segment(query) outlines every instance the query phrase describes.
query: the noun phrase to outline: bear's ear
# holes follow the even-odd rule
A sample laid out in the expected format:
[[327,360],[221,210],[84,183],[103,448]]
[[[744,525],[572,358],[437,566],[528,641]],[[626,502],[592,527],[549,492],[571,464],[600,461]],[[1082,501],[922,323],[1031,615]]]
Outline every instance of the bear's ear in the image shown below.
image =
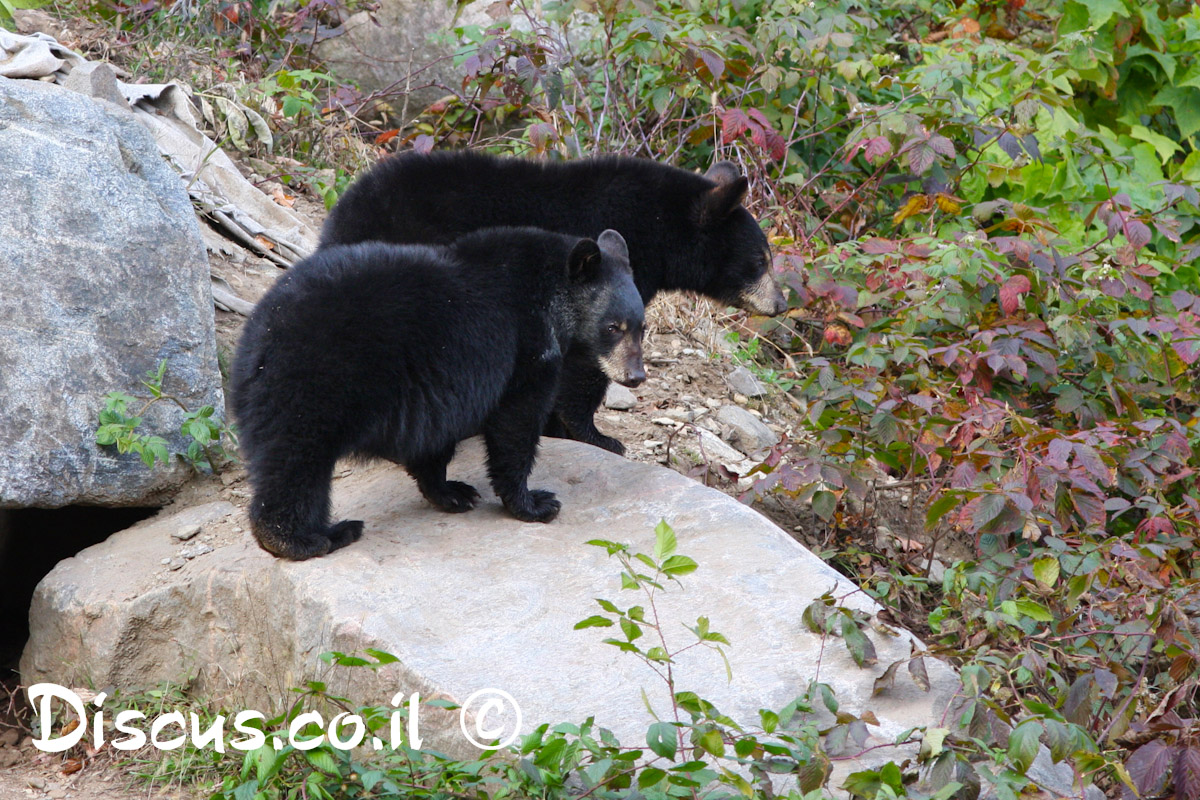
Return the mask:
[[716,163],[711,166],[705,174],[705,177],[717,184],[725,184],[730,183],[742,176],[737,165],[731,161],[725,160]]
[[621,260],[627,267],[629,259],[629,255],[626,242],[619,232],[611,229],[607,229],[601,233],[597,239],[597,244],[602,251]]
[[571,282],[580,282],[588,279],[598,271],[602,261],[602,254],[598,243],[590,239],[580,239],[572,250],[568,259],[568,276]]
[[[698,221],[702,228],[710,227],[722,221],[740,205],[748,190],[748,181],[746,177],[739,174],[725,182],[718,181],[717,185],[702,194],[698,202]],[[730,169],[735,169],[730,163]]]

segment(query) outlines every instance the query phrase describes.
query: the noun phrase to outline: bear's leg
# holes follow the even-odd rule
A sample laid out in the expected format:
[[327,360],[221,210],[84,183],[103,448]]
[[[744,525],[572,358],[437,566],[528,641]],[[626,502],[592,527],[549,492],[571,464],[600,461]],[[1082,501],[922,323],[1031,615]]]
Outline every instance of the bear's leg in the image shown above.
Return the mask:
[[305,560],[345,547],[362,537],[363,521],[349,520],[329,525],[330,487],[335,459],[309,459],[296,452],[264,462],[260,459],[250,463],[254,496],[249,512],[253,532],[261,547],[278,556],[292,560]]
[[453,513],[465,512],[473,508],[480,499],[478,491],[472,486],[463,482],[446,480],[446,469],[454,454],[456,445],[452,444],[448,449],[434,455],[411,460],[406,466],[407,470],[417,482],[419,490],[426,499],[441,510]]
[[484,427],[489,477],[496,493],[510,513],[519,520],[530,522],[550,522],[558,513],[562,506],[551,491],[529,489],[527,483],[536,455],[538,441],[552,404],[556,376],[512,384],[499,404],[489,417]]
[[552,421],[547,427],[546,434],[558,438],[568,438],[584,442],[604,449],[619,455],[624,455],[625,449],[621,442],[598,431],[594,423],[594,415],[604,398],[609,382],[607,376],[589,359],[571,352],[564,361],[563,374],[555,404]]

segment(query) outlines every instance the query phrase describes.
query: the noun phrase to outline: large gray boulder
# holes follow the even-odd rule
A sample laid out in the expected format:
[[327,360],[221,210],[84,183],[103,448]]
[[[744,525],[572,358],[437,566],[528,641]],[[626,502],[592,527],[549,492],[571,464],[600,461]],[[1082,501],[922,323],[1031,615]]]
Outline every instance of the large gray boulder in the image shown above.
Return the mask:
[[[105,393],[116,390],[145,395],[139,380],[162,359],[169,360],[165,388],[193,409],[208,403],[223,413],[207,259],[193,211],[180,177],[163,160],[151,137],[128,110],[43,82],[0,78],[0,284],[0,491],[0,508],[147,504],[187,476],[186,467],[149,470],[132,454],[120,456],[96,446],[93,437]],[[179,409],[161,402],[147,412],[142,430],[162,435],[179,447]]]
[[[644,744],[649,717],[640,698],[643,689],[660,715],[668,710],[665,685],[637,659],[601,642],[616,628],[573,630],[575,623],[600,611],[594,598],[607,598],[625,608],[646,600],[620,587],[618,562],[585,541],[596,538],[628,542],[642,552],[653,552],[655,523],[665,517],[678,534],[679,552],[697,559],[700,569],[663,593],[656,604],[670,645],[678,648],[695,640],[685,628],[703,615],[730,640],[731,681],[718,655],[698,647],[680,657],[674,671],[680,689],[694,690],[736,719],[755,724],[760,708],[780,708],[795,698],[814,677],[832,685],[844,709],[878,717],[868,746],[883,746],[865,758],[878,761],[899,756],[885,744],[912,726],[933,723],[959,682],[950,667],[927,658],[932,690],[925,693],[904,675],[877,697],[872,683],[892,661],[906,660],[917,643],[909,633],[872,634],[880,660],[875,668],[857,668],[840,639],[821,640],[800,622],[805,606],[827,591],[869,613],[877,608],[864,594],[757,512],[662,466],[633,463],[576,442],[547,439],[530,485],[558,492],[564,510],[552,525],[525,524],[508,517],[488,490],[479,444],[470,441],[449,470],[453,477],[470,481],[485,493],[481,507],[464,515],[442,514],[423,501],[403,469],[383,464],[357,468],[334,482],[335,515],[367,521],[364,539],[327,557],[296,563],[273,559],[252,542],[243,511],[223,501],[148,520],[60,563],[39,585],[31,608],[31,637],[21,663],[22,682],[130,688],[187,679],[202,695],[261,711],[295,700],[286,690],[314,677],[357,699],[386,704],[397,691],[465,700],[478,689],[506,690],[521,707],[526,732],[540,722],[580,721],[592,715],[630,745]],[[359,652],[366,647],[394,653],[402,661],[383,670],[333,670],[317,659],[325,651]],[[470,752],[456,722],[423,710],[421,733],[429,744],[457,753]]]
[[438,0],[381,0],[374,11],[359,11],[347,18],[339,30],[340,35],[321,41],[315,50],[323,62],[339,78],[353,81],[366,92],[387,91],[408,99],[407,114],[411,116],[433,101],[447,94],[447,89],[461,89],[462,71],[453,66],[452,57],[459,46],[452,33],[453,26],[473,24],[486,26],[495,22],[484,10],[494,4],[489,0],[478,0],[466,4],[456,11],[455,4]]

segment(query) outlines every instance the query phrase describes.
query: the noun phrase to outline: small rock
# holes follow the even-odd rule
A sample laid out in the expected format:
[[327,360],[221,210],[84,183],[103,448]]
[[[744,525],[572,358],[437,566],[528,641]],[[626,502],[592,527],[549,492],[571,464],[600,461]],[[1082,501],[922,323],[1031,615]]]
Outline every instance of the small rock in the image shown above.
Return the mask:
[[610,383],[604,399],[604,404],[606,408],[621,411],[627,411],[633,409],[636,405],[637,399],[633,392],[628,388],[616,383]]
[[239,498],[248,499],[251,497],[251,493],[249,491],[241,489],[230,489],[230,495]]
[[21,755],[19,751],[15,749],[6,749],[0,750],[0,769],[7,769],[15,765],[21,759]]
[[746,395],[739,393],[734,393],[733,398],[734,402],[740,405],[744,405],[748,403],[749,399]]
[[704,403],[711,409],[716,409],[721,406],[721,402],[714,398],[707,398]]
[[665,410],[662,412],[665,417],[681,422],[692,422],[695,418],[695,414],[691,410],[677,407]]
[[181,527],[175,531],[172,535],[175,539],[182,541],[186,541],[191,539],[200,533],[202,528],[200,524],[192,524]]
[[185,548],[180,551],[180,556],[185,559],[190,560],[213,551],[213,547],[205,543],[199,543],[191,547]]
[[769,448],[775,444],[777,437],[766,425],[747,410],[737,406],[727,405],[720,408],[716,413],[716,419],[730,428],[729,441],[748,454]]
[[34,776],[36,777],[29,777],[27,780],[28,785],[32,788],[40,791],[45,789],[46,785],[46,781],[42,778]]
[[643,442],[643,446],[648,450],[653,450],[665,444],[665,442],[658,440],[648,439]]
[[939,560],[935,558],[930,562],[928,569],[928,574],[929,580],[935,583],[940,584],[943,580],[946,570],[946,566]]
[[171,560],[169,557],[162,558],[160,563],[164,565],[168,565],[169,564]]
[[241,476],[236,473],[227,471],[220,474],[220,479],[223,485],[227,487],[238,481]]
[[243,528],[239,526],[235,526],[233,529],[233,533],[237,534],[241,534],[245,532]]
[[172,571],[176,571],[182,568],[186,563],[185,559],[179,558],[172,558],[168,563],[168,569]]
[[18,731],[14,729],[8,729],[1,733],[0,734],[0,747],[15,747],[18,743],[20,739],[20,735]]
[[658,417],[652,418],[651,422],[654,424],[666,427],[675,428],[680,426],[680,423],[676,420],[666,416],[662,417]]
[[745,455],[725,442],[718,436],[702,428],[696,428],[698,444],[702,449],[704,457],[710,461],[718,461],[734,471],[741,471],[736,468],[747,459]]
[[23,738],[20,745],[22,749],[28,749],[33,748],[34,744],[34,740],[32,736],[27,736]]
[[737,393],[752,397],[759,397],[768,393],[759,380],[744,366],[738,366],[726,376],[727,383]]

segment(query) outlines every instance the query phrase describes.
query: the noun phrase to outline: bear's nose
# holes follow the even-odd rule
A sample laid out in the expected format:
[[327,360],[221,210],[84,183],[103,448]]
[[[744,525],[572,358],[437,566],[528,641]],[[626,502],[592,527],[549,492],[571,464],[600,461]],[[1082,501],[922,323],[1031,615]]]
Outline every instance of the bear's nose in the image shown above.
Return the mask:
[[645,381],[646,375],[643,368],[636,368],[627,373],[624,380],[620,381],[621,385],[631,388],[637,387]]

